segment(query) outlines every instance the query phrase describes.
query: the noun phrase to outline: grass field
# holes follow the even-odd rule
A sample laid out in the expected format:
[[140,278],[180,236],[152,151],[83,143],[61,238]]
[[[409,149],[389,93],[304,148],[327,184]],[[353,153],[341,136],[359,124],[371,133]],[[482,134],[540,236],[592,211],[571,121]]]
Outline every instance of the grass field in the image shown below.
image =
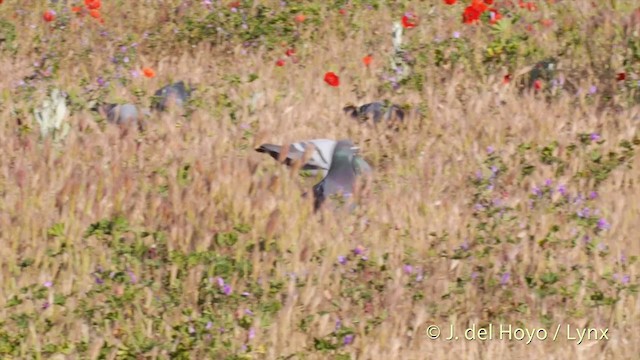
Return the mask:
[[[640,135],[640,10],[636,1],[485,1],[374,1],[62,1],[0,1],[0,359],[489,359],[636,359],[640,350],[640,302],[638,298],[640,239]],[[281,144],[314,138],[352,139],[374,170],[371,184],[361,192],[356,211],[313,211],[313,200],[305,195],[319,179],[306,177],[253,149],[263,143]],[[186,108],[148,115],[144,131],[115,126],[90,109],[97,102],[129,102],[147,108],[156,89],[182,79],[196,88]],[[398,130],[354,121],[341,108],[385,99],[406,107],[408,118]],[[68,94],[67,133],[43,136],[33,113],[55,86]],[[404,24],[401,45],[392,43],[393,23]],[[340,76],[338,87],[323,81],[328,71]],[[458,339],[447,340],[454,325]]]

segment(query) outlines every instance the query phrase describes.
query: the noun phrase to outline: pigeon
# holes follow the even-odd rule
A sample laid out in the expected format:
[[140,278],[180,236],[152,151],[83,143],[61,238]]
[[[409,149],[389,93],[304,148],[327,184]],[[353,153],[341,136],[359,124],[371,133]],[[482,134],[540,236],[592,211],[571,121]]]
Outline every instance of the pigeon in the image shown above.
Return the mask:
[[317,184],[313,186],[314,202],[314,211],[318,211],[326,199],[331,196],[340,194],[345,198],[351,198],[353,195],[356,179],[359,175],[367,175],[372,172],[371,168],[367,162],[357,155],[358,149],[351,140],[340,140],[336,144],[333,154],[330,168],[326,176]]
[[385,121],[396,120],[403,121],[405,116],[404,110],[398,105],[385,102],[373,102],[360,106],[348,105],[343,108],[343,111],[354,119],[358,119],[366,121],[372,118],[375,124],[379,123],[384,118]]
[[166,86],[156,91],[154,95],[155,101],[153,107],[154,110],[165,111],[173,105],[180,107],[184,107],[191,94],[192,90],[186,88],[184,81],[180,81]]
[[[337,143],[335,140],[323,139],[314,139],[292,143],[289,147],[284,162],[287,166],[291,166],[296,161],[303,158],[307,148],[313,145],[315,148],[309,160],[302,166],[302,170],[308,171],[313,175],[320,173],[325,177],[330,168],[334,149]],[[282,149],[282,145],[264,144],[254,150],[263,153],[267,153],[274,159],[279,160]]]

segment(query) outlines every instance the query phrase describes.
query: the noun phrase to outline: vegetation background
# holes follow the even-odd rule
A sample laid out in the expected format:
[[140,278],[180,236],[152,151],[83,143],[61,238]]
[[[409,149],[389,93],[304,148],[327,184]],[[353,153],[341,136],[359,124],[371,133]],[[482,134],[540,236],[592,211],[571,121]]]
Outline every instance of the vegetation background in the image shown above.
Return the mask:
[[[485,1],[486,9],[477,1],[88,1],[0,1],[0,357],[4,359],[171,359],[462,358],[635,359],[640,351],[639,253],[640,181],[639,137],[640,17],[637,1]],[[302,196],[315,182],[252,150],[262,142],[283,143],[315,138],[352,139],[376,171],[372,185],[354,213],[312,212],[312,200]],[[130,102],[147,107],[155,90],[176,80],[186,80],[197,88],[185,113],[151,114],[144,132],[116,127],[89,110],[96,101]],[[399,131],[367,126],[345,116],[341,107],[383,99],[407,106],[410,117]],[[55,86],[69,94],[66,137],[42,136],[32,113]],[[548,331],[548,340],[443,340],[451,323],[458,329],[504,325]],[[608,329],[608,339],[570,340],[566,327]],[[402,51],[393,48],[392,23],[404,24]],[[329,70],[340,76],[338,87],[322,81]],[[427,327],[440,325],[441,339],[428,339]],[[563,325],[557,340],[551,340],[557,326]],[[400,61],[408,72],[392,69]]]

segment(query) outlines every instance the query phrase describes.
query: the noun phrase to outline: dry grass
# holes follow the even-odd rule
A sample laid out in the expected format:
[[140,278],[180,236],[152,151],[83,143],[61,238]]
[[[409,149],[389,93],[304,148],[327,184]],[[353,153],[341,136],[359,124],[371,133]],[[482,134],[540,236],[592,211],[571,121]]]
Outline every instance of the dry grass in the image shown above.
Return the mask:
[[[551,102],[501,85],[502,71],[485,79],[466,67],[426,67],[423,91],[405,90],[386,96],[398,103],[422,104],[429,110],[423,118],[414,116],[399,133],[362,126],[341,114],[343,104],[378,100],[379,74],[391,50],[387,29],[393,13],[382,10],[353,15],[363,28],[347,30],[346,40],[338,35],[344,26],[330,23],[315,29],[321,36],[297,50],[301,64],[275,68],[272,54],[260,49],[243,55],[241,46],[199,47],[174,55],[140,44],[135,67],[152,66],[158,75],[155,79],[135,78],[124,88],[113,80],[107,97],[148,105],[149,95],[172,79],[187,79],[198,85],[197,107],[187,120],[173,114],[152,115],[147,132],[122,134],[117,127],[96,123],[97,115],[78,108],[68,119],[73,129],[61,145],[41,140],[30,110],[43,99],[47,84],[54,84],[84,99],[80,78],[93,80],[115,70],[108,58],[119,50],[116,38],[149,30],[165,11],[136,2],[120,7],[104,2],[109,38],[100,37],[98,26],[87,19],[69,26],[78,30],[49,32],[37,13],[17,18],[19,55],[0,59],[0,250],[0,351],[7,358],[229,358],[233,355],[261,358],[334,358],[341,354],[361,359],[477,358],[632,359],[640,352],[640,303],[637,298],[640,202],[640,157],[630,158],[630,167],[619,166],[597,187],[591,178],[575,180],[572,176],[586,168],[588,155],[566,153],[581,133],[598,132],[606,142],[588,146],[619,152],[618,142],[637,136],[637,108],[625,106],[621,111],[604,110],[585,97],[577,106],[569,95]],[[315,138],[351,138],[376,170],[372,188],[354,214],[312,213],[312,200],[301,196],[318,180],[303,179],[251,147],[263,142],[282,143]],[[607,251],[588,250],[584,241],[570,242],[580,229],[571,204],[528,206],[533,186],[542,186],[548,178],[574,195],[595,190],[599,196],[589,202],[612,226],[593,240],[607,245]],[[473,207],[476,189],[470,180],[483,165],[490,145],[506,165],[494,192],[510,207],[514,221],[501,221],[498,215],[477,215]],[[426,334],[428,325],[439,325],[446,337],[451,323],[460,329],[488,324],[547,329],[548,340],[431,341]],[[424,21],[407,36],[419,43],[460,30],[480,47],[486,35],[458,24],[458,11],[437,5],[433,15],[418,9]],[[59,67],[54,77],[34,82],[35,94],[28,99],[16,84],[29,73],[40,52],[27,44],[38,35],[54,40]],[[566,161],[566,173],[558,177],[532,150],[521,158],[517,146],[523,143],[544,146],[557,141],[556,155]],[[326,352],[314,348],[314,339],[331,335],[337,319],[356,333],[354,343]],[[121,215],[128,223],[115,235],[83,236],[91,224]],[[608,329],[609,340],[578,342],[567,338],[566,327]],[[338,71],[343,84],[335,89],[321,82],[325,71]],[[236,73],[245,81],[251,72],[259,76],[254,82],[232,85],[224,77]],[[215,279],[220,275],[234,289],[231,296],[220,295]],[[235,234],[238,242],[227,246],[217,243],[215,234]],[[532,176],[519,178],[523,161],[537,166]],[[255,92],[263,93],[256,112],[249,111],[249,99]],[[561,277],[543,290],[540,278],[551,272]],[[365,69],[359,58],[374,50],[373,68]],[[595,304],[592,295],[599,289],[613,304]],[[478,226],[484,219],[496,225],[489,238]],[[223,94],[233,105],[236,121],[230,119],[230,108],[222,105]],[[554,240],[541,244],[554,225],[559,227]],[[366,262],[352,252],[359,246],[365,248]],[[630,276],[627,284],[612,280],[613,274]],[[351,90],[354,85],[367,96],[358,100]],[[232,263],[230,271],[222,271],[221,257]],[[187,180],[180,180],[178,173],[189,164]],[[49,232],[56,223],[64,226],[60,235]],[[562,5],[572,14],[583,12],[571,4]],[[551,339],[558,324],[564,324],[557,340]],[[220,258],[188,258],[197,252]],[[256,331],[251,340],[242,320]],[[340,266],[337,257],[349,255],[348,263]],[[87,46],[93,50],[86,58],[78,56]],[[6,14],[20,6],[4,3]],[[468,247],[461,257],[454,256],[461,246]],[[499,283],[504,273],[511,274],[505,285]],[[551,288],[556,292],[542,297],[540,291]],[[586,61],[576,53],[571,63]],[[549,39],[547,51],[558,45]],[[23,132],[25,122],[34,130]],[[135,89],[146,94],[136,99]]]

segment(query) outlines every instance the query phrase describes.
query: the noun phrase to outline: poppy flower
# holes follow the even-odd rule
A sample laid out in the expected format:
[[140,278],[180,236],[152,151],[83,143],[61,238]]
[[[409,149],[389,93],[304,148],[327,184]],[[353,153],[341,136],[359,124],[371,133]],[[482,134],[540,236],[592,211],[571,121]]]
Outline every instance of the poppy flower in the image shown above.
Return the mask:
[[236,8],[240,7],[240,1],[234,1],[230,3],[229,3],[228,7],[231,8]]
[[455,4],[457,0],[444,0],[444,2],[448,5],[453,5]]
[[299,14],[295,16],[294,19],[296,22],[301,23],[305,21],[306,17],[304,14]]
[[624,81],[626,78],[626,73],[622,72],[620,73],[618,73],[616,78],[618,82],[619,81]]
[[146,67],[145,66],[142,70],[144,76],[148,78],[152,78],[155,77],[156,73],[155,72],[152,68]]
[[487,4],[481,0],[473,0],[471,5],[466,8],[463,13],[463,23],[467,24],[471,24],[478,21],[480,17],[488,8]]
[[538,79],[536,79],[533,84],[534,89],[537,91],[542,89],[543,85],[543,84],[542,80]]
[[543,19],[541,20],[540,21],[540,22],[543,26],[548,27],[552,26],[553,24],[553,20],[549,19]]
[[281,67],[283,67],[285,65],[285,61],[282,59],[278,59],[276,62],[276,66]]
[[493,5],[494,1],[495,0],[484,0],[484,3],[488,5]]
[[415,23],[416,18],[414,15],[410,14],[405,14],[402,18],[402,23],[403,27],[408,29],[415,28],[416,26],[416,21]]
[[537,6],[532,2],[527,2],[520,0],[519,1],[519,6],[520,8],[524,8],[530,11],[535,11],[537,10]]
[[82,7],[80,6],[73,6],[71,9],[72,12],[77,13],[81,11],[82,9]]
[[101,18],[101,14],[100,14],[99,10],[93,9],[94,10],[90,10],[89,15],[90,13],[90,16],[96,19],[100,19]]
[[347,12],[346,9],[342,8],[340,10],[339,8],[339,13],[342,15],[346,15]]
[[365,66],[369,66],[372,63],[373,59],[372,55],[368,55],[364,57],[363,58],[362,60]]
[[289,48],[285,51],[285,55],[288,57],[292,57],[291,56],[295,55],[295,49],[291,48]]
[[44,21],[49,22],[55,20],[56,12],[53,10],[48,10],[44,13],[43,17]]
[[101,5],[101,0],[85,0],[85,4],[89,10],[96,10],[100,9]]
[[327,72],[324,77],[324,81],[329,85],[333,87],[335,87],[339,86],[340,83],[339,78],[334,72]]
[[509,84],[511,80],[511,74],[506,74],[503,78],[503,83],[505,84]]

